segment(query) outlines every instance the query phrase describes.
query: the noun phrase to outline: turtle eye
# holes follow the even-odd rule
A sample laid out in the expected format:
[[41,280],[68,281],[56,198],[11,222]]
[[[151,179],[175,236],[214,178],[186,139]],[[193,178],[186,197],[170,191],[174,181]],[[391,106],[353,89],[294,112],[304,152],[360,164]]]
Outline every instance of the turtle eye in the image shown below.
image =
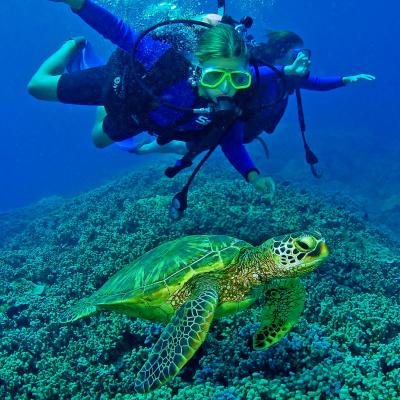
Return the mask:
[[306,252],[312,251],[315,247],[316,243],[315,244],[315,239],[311,237],[304,237],[294,240],[293,243],[294,245],[299,251]]
[[299,240],[300,241],[296,241],[296,243],[295,243],[299,249],[303,251],[307,251],[310,250],[308,244],[303,241]]

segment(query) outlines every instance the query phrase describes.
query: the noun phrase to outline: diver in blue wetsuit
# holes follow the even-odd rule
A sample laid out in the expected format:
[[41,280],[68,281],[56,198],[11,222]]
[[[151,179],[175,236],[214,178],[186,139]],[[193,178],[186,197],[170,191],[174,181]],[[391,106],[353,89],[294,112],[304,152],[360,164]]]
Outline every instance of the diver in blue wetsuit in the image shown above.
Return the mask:
[[[90,1],[74,0],[50,0],[68,3],[82,19],[108,39],[124,50],[130,51],[134,39],[134,35],[128,26],[114,17],[105,10],[95,6]],[[281,65],[292,64],[296,58],[293,54],[298,54],[303,45],[302,39],[293,32],[285,31],[268,31],[267,36],[267,43],[261,43],[251,50],[265,62],[269,63],[274,62]],[[272,109],[265,110],[247,121],[244,125],[244,141],[247,143],[264,131],[272,133],[283,115],[287,105],[287,97]],[[348,83],[363,80],[372,80],[373,76],[361,74],[347,77],[330,77],[324,78],[310,77],[300,80],[292,79],[288,85],[288,93],[294,93],[296,88],[302,88],[319,91],[335,89]],[[121,141],[121,146],[138,154],[144,154],[155,151],[162,152],[174,152],[180,154],[185,154],[186,147],[183,143],[176,141],[171,142],[169,146],[159,146],[154,142],[146,144],[150,141],[148,135],[138,141]],[[221,23],[222,16],[215,14],[207,14],[198,19],[214,25]],[[102,128],[103,119],[105,115],[100,109],[97,120],[97,128],[94,132],[95,140]],[[261,93],[268,94],[268,88]]]
[[[197,55],[201,63],[201,67],[193,66],[185,59],[178,55],[166,44],[148,37],[143,40],[138,49],[139,68],[157,83],[158,95],[179,107],[191,107],[205,112],[189,115],[161,104],[153,106],[152,101],[138,84],[129,66],[129,54],[125,60],[111,60],[107,66],[66,74],[61,73],[69,56],[74,52],[76,47],[74,41],[69,41],[55,54],[44,63],[33,77],[29,85],[29,92],[37,98],[75,104],[106,105],[107,115],[103,123],[103,130],[96,139],[98,145],[106,145],[116,141],[121,141],[145,130],[155,133],[162,140],[165,132],[170,135],[174,131],[175,137],[201,150],[207,149],[207,143],[203,140],[214,126],[214,116],[206,111],[212,102],[217,104],[220,98],[232,99],[238,91],[243,91],[249,87],[253,78],[248,64],[246,44],[232,27],[222,25],[205,31],[197,50]],[[258,189],[272,194],[273,186],[271,180],[261,176],[249,156],[241,140],[242,130],[242,123],[235,118],[229,125],[220,143],[222,149],[231,163],[246,179],[251,181]],[[109,13],[92,2],[86,1],[78,14],[88,22],[99,29],[103,27],[117,45],[128,52],[137,37],[132,31]],[[188,80],[196,69],[199,82],[193,86]],[[65,63],[58,62],[65,57]],[[209,45],[214,44],[214,51]]]
[[[222,103],[231,110],[239,110],[232,120],[223,124],[225,133],[218,138],[221,148],[234,167],[259,190],[272,197],[274,188],[272,179],[261,176],[249,156],[244,146],[244,132],[254,118],[261,115],[268,120],[271,114],[276,112],[275,106],[260,109],[259,104],[279,105],[284,108],[285,99],[279,99],[281,81],[275,70],[260,66],[258,73],[248,63],[248,52],[243,38],[230,26],[220,25],[205,31],[200,40],[196,53],[199,63],[194,65],[175,52],[168,44],[146,37],[140,43],[137,49],[135,67],[131,65],[130,51],[137,36],[128,26],[101,7],[88,0],[59,0],[70,5],[80,17],[127,53],[105,66],[70,74],[60,74],[68,59],[76,50],[76,43],[69,41],[40,67],[29,84],[29,92],[39,99],[52,100],[75,104],[105,105],[107,113],[95,142],[100,147],[116,141],[121,141],[147,130],[158,136],[158,143],[163,144],[174,139],[188,143],[189,150],[194,154],[208,148],[213,138],[208,137],[211,131],[215,135],[216,116],[208,111],[211,105]],[[338,77],[322,80],[308,77],[309,60],[301,51],[292,64],[279,69],[296,85],[321,91],[343,86],[347,78]],[[157,102],[145,92],[137,79],[137,75],[146,76],[146,84],[152,87],[161,101]],[[198,113],[187,114],[180,109],[194,108]],[[166,105],[167,101],[174,104],[172,108]]]

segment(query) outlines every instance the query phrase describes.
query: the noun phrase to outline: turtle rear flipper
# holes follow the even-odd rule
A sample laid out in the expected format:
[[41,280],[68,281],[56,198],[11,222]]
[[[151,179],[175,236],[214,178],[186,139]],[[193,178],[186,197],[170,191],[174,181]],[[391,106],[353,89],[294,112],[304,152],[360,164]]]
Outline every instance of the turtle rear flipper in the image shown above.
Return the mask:
[[139,372],[135,382],[135,388],[138,393],[146,393],[159,387],[177,375],[181,369],[191,358],[204,341],[210,326],[213,319],[218,300],[218,295],[215,289],[211,288],[207,288],[199,292],[195,297],[183,304],[166,327],[157,342],[154,346],[148,359]]
[[96,307],[93,303],[85,301],[81,301],[77,303],[77,304],[63,312],[61,315],[60,320],[61,323],[71,323],[82,318],[93,315],[98,311]]
[[253,349],[258,350],[265,349],[280,341],[287,333],[298,321],[304,307],[305,295],[305,291],[303,283],[297,278],[276,281],[269,285],[266,291],[266,302],[261,314],[261,325],[253,337]]

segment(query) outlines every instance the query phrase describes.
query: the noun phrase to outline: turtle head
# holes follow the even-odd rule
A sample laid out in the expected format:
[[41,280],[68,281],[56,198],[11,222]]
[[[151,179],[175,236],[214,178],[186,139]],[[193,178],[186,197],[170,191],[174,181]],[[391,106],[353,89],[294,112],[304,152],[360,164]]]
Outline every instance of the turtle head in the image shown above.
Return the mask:
[[274,277],[295,277],[303,275],[317,268],[328,256],[328,248],[323,238],[319,232],[315,231],[311,232],[299,232],[273,238],[260,245],[269,255],[270,260],[272,260],[272,265],[268,265],[268,269],[273,273]]

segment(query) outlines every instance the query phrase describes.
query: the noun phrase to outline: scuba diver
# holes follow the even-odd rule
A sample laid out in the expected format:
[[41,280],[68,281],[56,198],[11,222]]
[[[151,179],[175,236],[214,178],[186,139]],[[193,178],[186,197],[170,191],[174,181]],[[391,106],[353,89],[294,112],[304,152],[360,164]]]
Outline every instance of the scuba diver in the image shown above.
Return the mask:
[[253,163],[244,146],[245,128],[254,116],[264,113],[267,119],[276,106],[287,100],[285,85],[287,79],[295,86],[318,90],[328,90],[343,86],[350,80],[368,79],[361,76],[351,77],[316,78],[308,76],[310,61],[305,52],[299,51],[291,64],[283,67],[257,67],[249,64],[250,56],[245,38],[232,25],[220,24],[213,26],[200,21],[196,24],[207,28],[200,37],[195,53],[197,61],[190,61],[167,43],[153,38],[145,32],[139,36],[127,25],[103,8],[88,0],[51,0],[68,4],[88,24],[125,51],[109,61],[107,65],[71,73],[63,74],[64,68],[82,43],[71,39],[44,62],[32,78],[28,86],[29,92],[38,99],[58,101],[71,104],[94,105],[104,105],[107,113],[94,139],[97,146],[104,147],[114,142],[121,142],[144,131],[150,132],[156,136],[158,145],[164,145],[174,140],[185,142],[188,150],[182,159],[166,171],[167,176],[173,176],[182,169],[191,165],[194,157],[204,150],[209,151],[196,168],[184,189],[174,197],[171,210],[179,215],[186,209],[188,188],[198,170],[218,144],[231,163],[257,190],[266,194],[267,200],[271,200],[274,192],[274,183],[272,178],[262,176]]
[[[301,37],[295,33],[287,30],[269,30],[266,35],[267,37],[267,42],[261,42],[249,47],[250,57],[258,60],[263,64],[287,65],[294,63],[296,51],[304,48],[304,43]],[[123,150],[140,155],[156,153],[171,153],[181,155],[186,154],[187,150],[186,144],[175,140],[163,146],[158,145],[156,140],[155,140],[145,133],[118,143],[118,146]],[[268,150],[264,141],[260,139],[259,135],[266,129],[271,134],[278,124],[283,115],[282,109],[286,108],[287,102],[283,105],[276,105],[275,109],[281,111],[267,117],[263,114],[257,118],[257,124],[255,120],[244,125],[244,143],[249,143],[256,138],[260,140],[268,155]],[[206,14],[195,17],[194,19],[214,25],[220,24],[223,17],[217,14]],[[98,109],[95,130],[101,127],[102,120],[106,114],[104,109]]]
[[[292,64],[296,57],[293,57],[293,50],[304,48],[304,43],[300,36],[293,32],[286,30],[268,30],[266,35],[267,37],[267,42],[253,43],[253,46],[249,46],[250,56],[262,61],[262,63],[283,65]],[[144,132],[115,144],[122,150],[139,155],[158,153],[169,153],[181,155],[185,155],[188,150],[187,143],[174,140],[162,146],[158,144],[154,137]],[[222,19],[228,19],[222,15],[216,14],[204,14],[192,18],[195,20],[204,22],[214,26],[221,22]],[[92,133],[96,137],[96,131],[101,131],[104,118],[107,114],[104,107],[97,107],[95,124]],[[246,130],[246,138],[245,143],[251,142],[254,138],[260,134],[260,130],[254,131],[249,125]],[[177,19],[179,10],[175,4],[162,2],[158,6],[162,6],[162,10],[173,10]],[[230,23],[237,26],[239,23],[231,19]],[[91,61],[92,66],[97,66],[97,60]],[[171,15],[167,14],[163,19],[170,19]],[[264,148],[267,149],[265,143],[259,138]],[[276,121],[275,125],[280,121]]]

